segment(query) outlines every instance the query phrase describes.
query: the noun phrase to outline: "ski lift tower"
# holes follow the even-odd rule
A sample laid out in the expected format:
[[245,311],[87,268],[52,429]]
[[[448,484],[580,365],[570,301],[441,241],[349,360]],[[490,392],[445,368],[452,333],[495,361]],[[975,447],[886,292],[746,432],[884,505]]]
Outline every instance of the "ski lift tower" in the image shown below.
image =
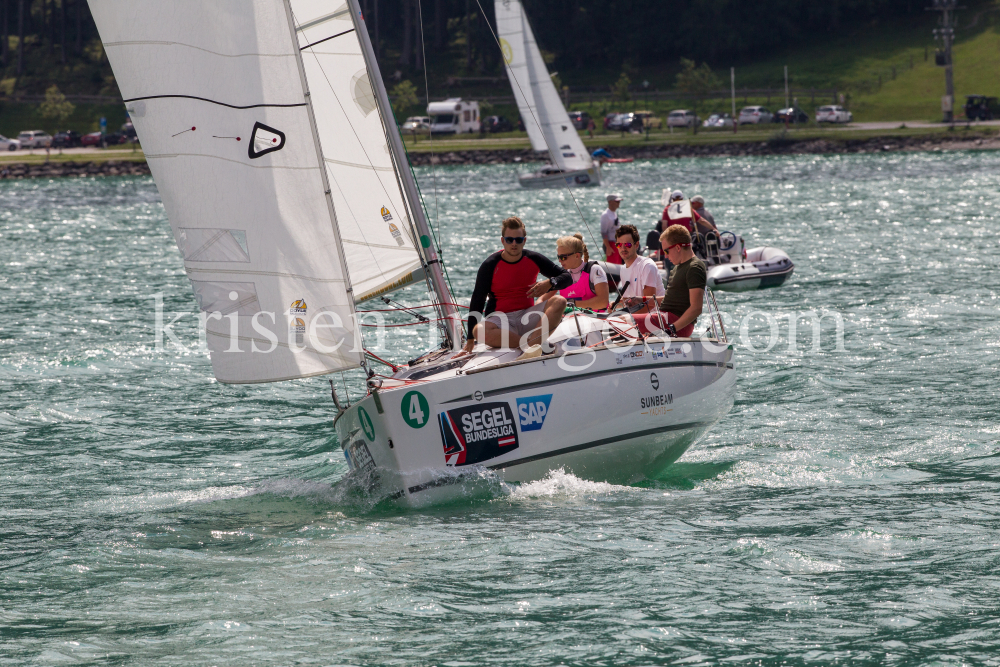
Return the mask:
[[935,52],[935,64],[945,68],[945,94],[942,99],[943,122],[952,123],[954,119],[954,94],[952,48],[957,21],[956,10],[965,8],[957,6],[957,0],[932,0],[932,6],[926,10],[942,12],[938,22],[938,27],[933,30],[935,41],[941,45]]

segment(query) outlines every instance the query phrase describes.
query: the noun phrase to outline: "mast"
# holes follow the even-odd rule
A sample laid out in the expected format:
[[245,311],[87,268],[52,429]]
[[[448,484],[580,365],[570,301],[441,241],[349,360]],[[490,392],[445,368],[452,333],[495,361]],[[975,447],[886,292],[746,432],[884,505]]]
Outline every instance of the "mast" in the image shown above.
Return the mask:
[[395,159],[407,202],[414,220],[426,266],[432,287],[441,303],[440,312],[445,321],[450,344],[453,349],[457,349],[462,345],[463,329],[462,319],[447,284],[440,259],[434,244],[429,224],[422,206],[414,176],[405,157],[406,153],[396,124],[387,93],[359,5],[358,0],[347,0],[353,22],[359,41],[389,145]]

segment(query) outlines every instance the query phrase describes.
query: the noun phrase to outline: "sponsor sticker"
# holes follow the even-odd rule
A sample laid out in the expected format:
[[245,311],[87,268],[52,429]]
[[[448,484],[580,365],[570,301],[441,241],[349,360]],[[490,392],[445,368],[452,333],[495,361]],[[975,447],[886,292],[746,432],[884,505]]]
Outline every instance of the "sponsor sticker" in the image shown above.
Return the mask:
[[384,205],[381,209],[381,215],[384,221],[389,222],[394,219],[391,213]]
[[423,427],[429,421],[430,413],[428,401],[419,391],[411,391],[404,396],[401,405],[401,410],[404,421],[412,428],[419,429]]
[[628,365],[637,363],[641,363],[645,361],[645,350],[634,350],[616,355],[616,365]]
[[673,405],[673,397],[672,393],[664,393],[641,397],[640,402],[641,414],[649,416],[661,416],[672,410],[669,406]]
[[439,423],[442,437],[446,466],[461,466],[481,463],[519,448],[518,434],[515,424],[514,415],[508,402],[497,403],[481,403],[471,406],[451,410],[439,413]]
[[363,407],[359,407],[358,412],[359,419],[366,438],[370,441],[374,441],[375,437],[375,429],[372,421],[370,417]]
[[294,341],[296,345],[303,345],[306,331],[306,324],[305,320],[307,313],[307,304],[302,298],[293,302],[289,309],[289,338]]
[[393,237],[396,241],[399,246],[403,246],[404,243],[401,232],[395,224],[390,222],[389,225],[390,232]]
[[346,452],[350,461],[355,469],[366,471],[374,469],[376,465],[364,440],[359,439],[352,443]]
[[518,418],[521,432],[533,431],[542,429],[549,407],[552,396],[552,394],[521,398],[517,399],[517,406]]

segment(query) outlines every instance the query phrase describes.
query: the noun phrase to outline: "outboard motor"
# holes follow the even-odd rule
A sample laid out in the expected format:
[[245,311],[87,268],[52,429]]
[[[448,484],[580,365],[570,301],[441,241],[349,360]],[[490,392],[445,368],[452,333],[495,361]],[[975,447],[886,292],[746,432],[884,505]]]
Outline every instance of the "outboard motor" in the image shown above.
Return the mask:
[[721,264],[719,241],[719,235],[714,231],[708,231],[705,236],[705,256],[710,266],[711,265]]

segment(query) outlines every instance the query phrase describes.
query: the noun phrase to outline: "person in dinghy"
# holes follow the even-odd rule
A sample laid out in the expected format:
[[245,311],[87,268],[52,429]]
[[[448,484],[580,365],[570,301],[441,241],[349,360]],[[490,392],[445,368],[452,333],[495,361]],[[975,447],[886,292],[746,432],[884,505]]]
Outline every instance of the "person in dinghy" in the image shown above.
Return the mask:
[[[524,248],[527,236],[524,224],[518,216],[503,220],[501,231],[503,250],[490,255],[479,269],[469,308],[468,337],[462,353],[471,353],[476,343],[481,341],[491,348],[519,347],[524,350],[534,345],[544,345],[548,335],[561,322],[567,301],[565,297],[556,295],[536,304],[534,300],[552,291],[570,287],[574,281],[569,272],[558,266],[542,254]],[[539,273],[548,278],[538,282]]]
[[[576,233],[571,236],[562,237],[557,240],[557,257],[563,268],[569,272],[573,279],[573,284],[569,287],[559,290],[558,294],[566,299],[570,305],[602,313],[609,307],[609,287],[607,274],[598,262],[589,260],[589,254],[581,233]],[[549,292],[542,296],[543,302],[551,299],[557,292]]]

